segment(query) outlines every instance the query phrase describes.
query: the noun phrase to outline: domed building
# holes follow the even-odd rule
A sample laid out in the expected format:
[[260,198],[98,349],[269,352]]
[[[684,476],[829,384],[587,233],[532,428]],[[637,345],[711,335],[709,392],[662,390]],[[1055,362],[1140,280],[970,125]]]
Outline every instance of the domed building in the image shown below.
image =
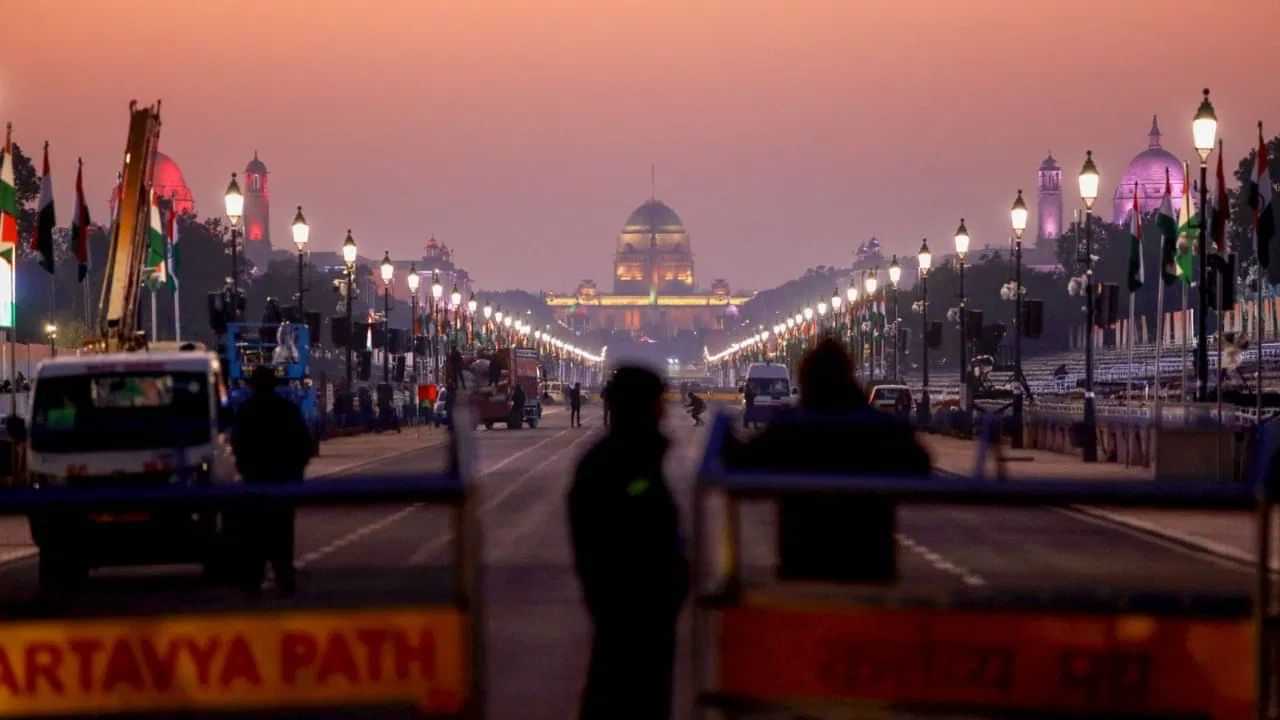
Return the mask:
[[615,246],[613,293],[601,293],[594,281],[584,280],[571,295],[547,294],[546,301],[561,322],[578,332],[626,330],[636,336],[657,340],[671,337],[680,332],[724,329],[727,315],[732,315],[751,295],[733,294],[726,279],[715,279],[709,292],[698,292],[689,234],[679,214],[665,203],[652,198],[633,210],[624,223]]
[[[152,185],[157,197],[169,200],[173,205],[174,210],[180,214],[195,213],[194,199],[178,164],[169,156],[157,150],[153,166]],[[112,188],[109,198],[110,217],[114,217],[119,185]]]
[[1112,222],[1121,224],[1125,222],[1133,206],[1135,189],[1138,194],[1138,205],[1144,215],[1158,209],[1163,199],[1166,183],[1166,173],[1172,189],[1172,201],[1175,213],[1180,209],[1185,178],[1183,162],[1173,154],[1163,148],[1157,118],[1153,115],[1148,148],[1133,158],[1115,191]]

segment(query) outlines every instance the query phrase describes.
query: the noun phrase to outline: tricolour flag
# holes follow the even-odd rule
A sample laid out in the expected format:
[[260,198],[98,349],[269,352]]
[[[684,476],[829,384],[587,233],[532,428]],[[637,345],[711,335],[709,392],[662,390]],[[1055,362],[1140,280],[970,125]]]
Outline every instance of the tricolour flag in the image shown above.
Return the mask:
[[7,124],[3,156],[0,160],[0,247],[0,251],[8,252],[11,262],[16,256],[16,247],[18,240],[18,231],[17,220],[19,212],[11,138],[11,124]]
[[82,177],[82,160],[78,160],[76,183],[76,198],[71,227],[71,245],[78,264],[78,281],[83,282],[89,272],[89,256],[88,235],[91,222],[88,208],[84,196]]
[[1254,212],[1254,224],[1255,244],[1259,261],[1263,268],[1269,268],[1271,258],[1270,245],[1275,233],[1275,221],[1272,205],[1272,186],[1269,168],[1268,150],[1262,132],[1262,123],[1258,122],[1259,144],[1252,173],[1246,190],[1247,204]]
[[1189,284],[1193,276],[1193,262],[1195,246],[1195,241],[1198,237],[1200,219],[1195,209],[1188,180],[1190,176],[1189,165],[1184,162],[1184,179],[1182,196],[1178,219],[1178,233],[1179,237],[1176,243],[1175,262],[1178,276],[1184,283]]
[[51,275],[54,271],[54,255],[53,232],[56,225],[56,217],[48,151],[48,142],[46,141],[43,148],[43,159],[37,219],[37,227],[32,249],[39,254],[39,264]]
[[1166,186],[1162,200],[1156,214],[1156,223],[1161,235],[1161,268],[1162,278],[1166,285],[1178,280],[1178,271],[1175,259],[1177,250],[1178,228],[1172,205],[1171,190],[1171,181],[1166,167]]
[[1139,192],[1138,185],[1135,181],[1134,188],[1133,207],[1131,211],[1129,220],[1130,252],[1128,272],[1128,289],[1131,294],[1141,288],[1145,281],[1145,270],[1141,242],[1141,214],[1139,204]]
[[149,224],[147,235],[147,252],[143,272],[143,276],[153,288],[167,283],[167,243],[165,238],[161,216],[154,191],[151,191],[150,201]]
[[177,273],[178,261],[178,245],[179,231],[178,214],[171,204],[171,208],[168,214],[166,224],[166,231],[168,239],[167,252],[167,272],[169,288],[173,290],[178,290],[178,277]]

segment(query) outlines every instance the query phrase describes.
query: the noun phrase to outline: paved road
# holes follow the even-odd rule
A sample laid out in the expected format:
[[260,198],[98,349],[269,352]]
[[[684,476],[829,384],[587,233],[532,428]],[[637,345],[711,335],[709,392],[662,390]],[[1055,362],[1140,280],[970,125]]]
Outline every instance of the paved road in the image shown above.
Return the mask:
[[[583,429],[569,429],[564,412],[551,413],[536,430],[477,432],[479,508],[485,531],[490,717],[557,720],[572,716],[586,661],[588,631],[571,570],[563,503],[574,462],[600,433],[598,410],[591,408]],[[930,602],[989,600],[996,591],[1015,591],[1024,600],[1039,602],[1052,595],[1083,601],[1127,602],[1136,607],[1157,600],[1178,604],[1221,595],[1247,596],[1250,580],[1247,569],[1062,509],[1015,510],[921,507],[902,510],[898,529],[903,582],[894,590],[874,592]],[[54,607],[36,600],[34,561],[27,559],[0,565],[0,609],[11,615],[139,611],[175,605],[229,607],[394,601],[436,597],[447,591],[447,578],[435,570],[448,559],[447,519],[423,507],[304,510],[298,518],[297,558],[304,571],[299,598],[286,602],[269,592],[254,602],[230,588],[209,588],[190,567],[96,572],[78,602]],[[667,430],[674,441],[668,472],[680,501],[688,508],[694,465],[706,435],[673,407]],[[766,581],[771,574],[773,516],[766,506],[746,510],[746,556],[752,577]],[[445,452],[437,445],[345,472],[421,471],[443,466]],[[678,707],[687,707],[688,661],[681,661]]]

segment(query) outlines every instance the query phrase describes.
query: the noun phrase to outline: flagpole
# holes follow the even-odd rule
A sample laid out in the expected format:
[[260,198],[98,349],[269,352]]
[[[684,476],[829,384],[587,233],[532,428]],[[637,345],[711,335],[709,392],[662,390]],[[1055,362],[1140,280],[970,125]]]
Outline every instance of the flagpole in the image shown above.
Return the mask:
[[175,335],[175,342],[181,342],[180,298],[179,289],[175,279],[175,283],[172,289]]
[[[1165,291],[1163,277],[1157,282],[1157,315],[1156,328],[1157,332],[1154,376],[1155,392],[1155,397],[1153,415],[1153,421],[1155,430],[1154,435],[1156,439],[1152,446],[1158,446],[1159,433],[1162,425],[1162,396],[1161,377],[1162,355],[1164,336],[1164,301]],[[1154,470],[1156,464],[1153,457],[1152,465]]]
[[1134,373],[1135,313],[1135,292],[1129,292],[1129,318],[1127,330],[1128,360],[1128,364],[1129,368],[1126,383],[1126,405],[1132,398],[1132,389]]
[[1187,313],[1188,295],[1188,288],[1186,282],[1181,282],[1181,304],[1179,316],[1179,324],[1182,337],[1180,347],[1181,363],[1180,396],[1180,403],[1183,408],[1183,422],[1186,423],[1189,410],[1186,390],[1187,383],[1188,317]]
[[156,290],[153,286],[150,291],[151,330],[151,343],[158,342],[158,320],[156,296]]

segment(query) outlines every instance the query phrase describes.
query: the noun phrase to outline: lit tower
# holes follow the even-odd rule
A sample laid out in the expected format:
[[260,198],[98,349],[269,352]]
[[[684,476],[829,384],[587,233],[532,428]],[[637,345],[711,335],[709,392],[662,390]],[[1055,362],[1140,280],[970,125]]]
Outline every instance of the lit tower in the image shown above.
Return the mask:
[[1063,200],[1061,186],[1061,168],[1051,154],[1040,165],[1038,172],[1038,190],[1036,247],[1053,247],[1053,243],[1061,235],[1063,224]]
[[271,257],[272,247],[270,238],[269,209],[268,171],[255,150],[254,157],[247,165],[244,172],[244,208],[243,212],[245,256],[264,272]]

